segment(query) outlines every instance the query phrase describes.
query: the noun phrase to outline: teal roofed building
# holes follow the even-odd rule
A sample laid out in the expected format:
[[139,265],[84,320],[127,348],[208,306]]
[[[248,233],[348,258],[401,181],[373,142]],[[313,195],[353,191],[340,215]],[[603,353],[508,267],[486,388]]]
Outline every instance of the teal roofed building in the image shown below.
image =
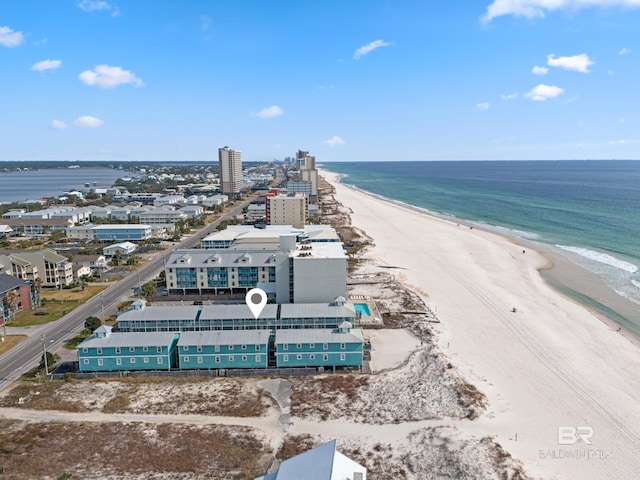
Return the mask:
[[180,369],[205,369],[268,368],[268,347],[270,335],[270,330],[251,330],[188,332],[181,333],[178,343],[178,351]]
[[111,326],[101,326],[88,338],[77,347],[80,372],[121,371],[148,370],[169,370],[176,366],[176,347],[178,340],[178,333],[114,333]]
[[349,322],[343,322],[337,329],[282,329],[275,332],[275,340],[276,362],[277,367],[322,367],[335,369],[341,367],[361,367],[363,362],[363,350],[364,340],[361,328],[353,328]]

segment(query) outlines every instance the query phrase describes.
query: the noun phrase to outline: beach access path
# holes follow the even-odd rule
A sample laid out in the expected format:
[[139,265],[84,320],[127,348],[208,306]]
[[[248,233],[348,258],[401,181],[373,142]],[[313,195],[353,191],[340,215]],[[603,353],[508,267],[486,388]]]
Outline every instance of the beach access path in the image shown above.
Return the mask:
[[350,209],[353,224],[374,238],[375,245],[368,253],[381,265],[397,266],[406,285],[422,293],[427,304],[440,320],[437,343],[465,377],[487,396],[489,403],[488,413],[474,422],[455,422],[460,430],[474,436],[490,435],[524,465],[529,475],[547,479],[636,479],[640,468],[640,349],[586,309],[551,289],[537,271],[549,262],[538,252],[519,245],[504,236],[433,216],[379,199],[339,183],[337,175],[322,170],[323,177],[336,188],[335,199]]

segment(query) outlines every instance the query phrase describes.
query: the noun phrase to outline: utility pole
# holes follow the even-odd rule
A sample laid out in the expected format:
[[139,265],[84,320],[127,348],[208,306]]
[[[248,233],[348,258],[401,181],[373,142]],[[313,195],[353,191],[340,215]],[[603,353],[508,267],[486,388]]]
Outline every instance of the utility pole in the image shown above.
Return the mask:
[[49,376],[48,365],[47,355],[46,346],[44,332],[41,337],[42,341],[43,352],[45,371],[47,380]]

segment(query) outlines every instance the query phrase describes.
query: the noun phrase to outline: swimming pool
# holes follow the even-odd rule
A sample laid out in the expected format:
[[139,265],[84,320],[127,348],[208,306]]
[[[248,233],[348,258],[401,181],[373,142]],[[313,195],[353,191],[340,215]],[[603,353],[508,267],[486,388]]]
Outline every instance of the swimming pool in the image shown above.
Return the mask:
[[367,316],[371,316],[371,314],[368,305],[365,303],[354,303],[354,308],[356,312],[357,313],[358,313],[363,317]]

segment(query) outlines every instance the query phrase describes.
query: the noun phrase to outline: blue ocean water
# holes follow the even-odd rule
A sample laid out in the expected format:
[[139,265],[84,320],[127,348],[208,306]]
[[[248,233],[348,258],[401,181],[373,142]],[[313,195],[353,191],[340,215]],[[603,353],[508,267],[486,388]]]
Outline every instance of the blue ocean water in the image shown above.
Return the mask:
[[82,191],[85,184],[95,182],[101,187],[111,186],[119,177],[130,176],[125,172],[120,170],[105,168],[79,168],[75,169],[63,168],[52,168],[37,170],[0,172],[0,202],[5,203],[16,201],[34,200],[45,197],[58,196],[65,191],[75,189]]
[[342,162],[324,163],[323,168],[343,175],[342,182],[395,201],[401,202],[439,214],[479,223],[498,231],[549,246],[580,266],[596,274],[618,295],[637,304],[640,312],[640,161],[604,161],[467,161],[445,162]]

